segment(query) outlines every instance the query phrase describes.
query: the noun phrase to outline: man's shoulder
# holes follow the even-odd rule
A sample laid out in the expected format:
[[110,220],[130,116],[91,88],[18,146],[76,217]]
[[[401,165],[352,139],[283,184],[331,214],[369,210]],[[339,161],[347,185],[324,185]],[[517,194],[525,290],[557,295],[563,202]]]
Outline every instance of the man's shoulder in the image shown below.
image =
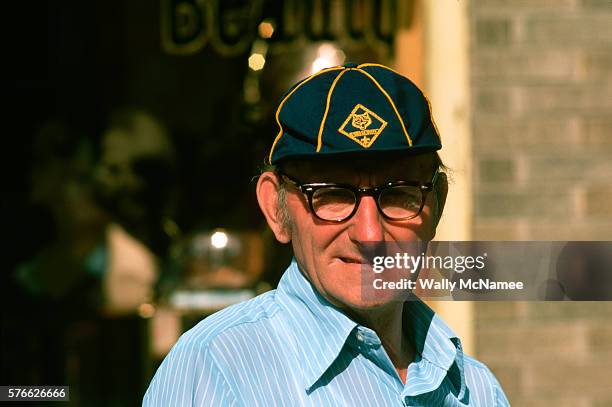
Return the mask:
[[[239,369],[244,368],[247,358],[239,356],[249,355],[270,347],[270,342],[277,340],[269,333],[274,327],[274,320],[280,308],[275,299],[276,293],[273,289],[250,300],[233,305],[211,315],[183,334],[159,367],[144,397],[143,405],[159,406],[176,405],[227,405],[232,404],[238,391],[230,377],[239,376]],[[191,404],[190,400],[201,400]]]
[[471,369],[476,370],[482,373],[490,373],[490,370],[487,365],[486,365],[482,362],[471,356],[465,354],[463,355],[464,367],[467,369]]
[[486,364],[468,355],[464,355],[463,359],[464,363],[464,367],[465,377],[468,383],[468,387],[473,388],[480,388],[480,391],[490,392],[499,405],[507,405],[500,402],[504,400],[507,403],[506,397],[495,375]]
[[186,346],[198,348],[206,348],[220,336],[249,334],[253,331],[268,323],[276,314],[280,309],[275,299],[276,290],[272,290],[246,301],[225,308],[207,317],[183,334],[175,346]]
[[473,384],[483,385],[492,389],[492,390],[501,389],[501,387],[495,376],[489,367],[482,362],[468,355],[463,355],[463,367],[465,372],[466,380],[474,382]]

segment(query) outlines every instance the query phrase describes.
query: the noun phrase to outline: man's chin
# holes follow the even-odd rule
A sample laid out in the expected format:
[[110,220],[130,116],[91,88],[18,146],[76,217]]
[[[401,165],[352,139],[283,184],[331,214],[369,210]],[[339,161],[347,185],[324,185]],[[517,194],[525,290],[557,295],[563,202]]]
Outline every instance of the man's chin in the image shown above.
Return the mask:
[[351,311],[356,311],[360,313],[388,308],[395,304],[403,302],[403,296],[398,296],[397,293],[379,293],[375,296],[364,296],[361,291],[349,296],[343,296],[334,300],[335,303],[340,304],[341,308]]

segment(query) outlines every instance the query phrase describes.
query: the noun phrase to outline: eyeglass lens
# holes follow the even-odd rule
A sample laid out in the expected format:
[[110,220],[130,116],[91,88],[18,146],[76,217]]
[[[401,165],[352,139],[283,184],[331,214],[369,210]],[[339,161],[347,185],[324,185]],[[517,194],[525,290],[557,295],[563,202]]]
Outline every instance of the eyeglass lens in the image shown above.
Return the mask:
[[338,221],[350,216],[356,204],[356,197],[353,191],[345,188],[335,187],[328,187],[316,190],[312,197],[312,207],[317,216],[323,219],[328,220]]

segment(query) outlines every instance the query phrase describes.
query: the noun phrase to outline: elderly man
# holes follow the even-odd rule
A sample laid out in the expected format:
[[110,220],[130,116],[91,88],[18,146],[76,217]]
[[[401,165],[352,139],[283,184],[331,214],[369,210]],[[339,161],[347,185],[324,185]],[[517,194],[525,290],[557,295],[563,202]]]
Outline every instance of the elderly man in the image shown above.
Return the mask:
[[452,330],[421,301],[401,301],[397,290],[382,290],[378,296],[364,295],[363,276],[367,271],[366,247],[373,242],[431,241],[445,202],[447,183],[436,151],[442,147],[426,97],[412,82],[385,66],[375,64],[347,65],[323,70],[299,82],[283,97],[276,114],[279,130],[269,154],[270,167],[258,177],[257,198],[268,224],[279,241],[292,244],[295,258],[285,272],[277,289],[216,313],[182,336],[157,372],[143,400],[146,406],[462,406],[505,406],[509,404],[496,378],[483,364],[463,354],[461,344]]

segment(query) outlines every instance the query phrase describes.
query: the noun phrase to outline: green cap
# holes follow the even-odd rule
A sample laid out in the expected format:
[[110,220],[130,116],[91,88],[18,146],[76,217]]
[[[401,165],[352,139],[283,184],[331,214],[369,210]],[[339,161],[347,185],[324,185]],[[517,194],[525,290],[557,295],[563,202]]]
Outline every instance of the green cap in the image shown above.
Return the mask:
[[352,64],[324,69],[294,85],[281,100],[275,116],[279,129],[267,159],[273,165],[287,158],[303,157],[307,158],[349,154],[366,154],[396,152],[420,152],[440,150],[441,140],[433,119],[429,101],[414,83],[390,68],[379,64],[365,63],[360,65]]

